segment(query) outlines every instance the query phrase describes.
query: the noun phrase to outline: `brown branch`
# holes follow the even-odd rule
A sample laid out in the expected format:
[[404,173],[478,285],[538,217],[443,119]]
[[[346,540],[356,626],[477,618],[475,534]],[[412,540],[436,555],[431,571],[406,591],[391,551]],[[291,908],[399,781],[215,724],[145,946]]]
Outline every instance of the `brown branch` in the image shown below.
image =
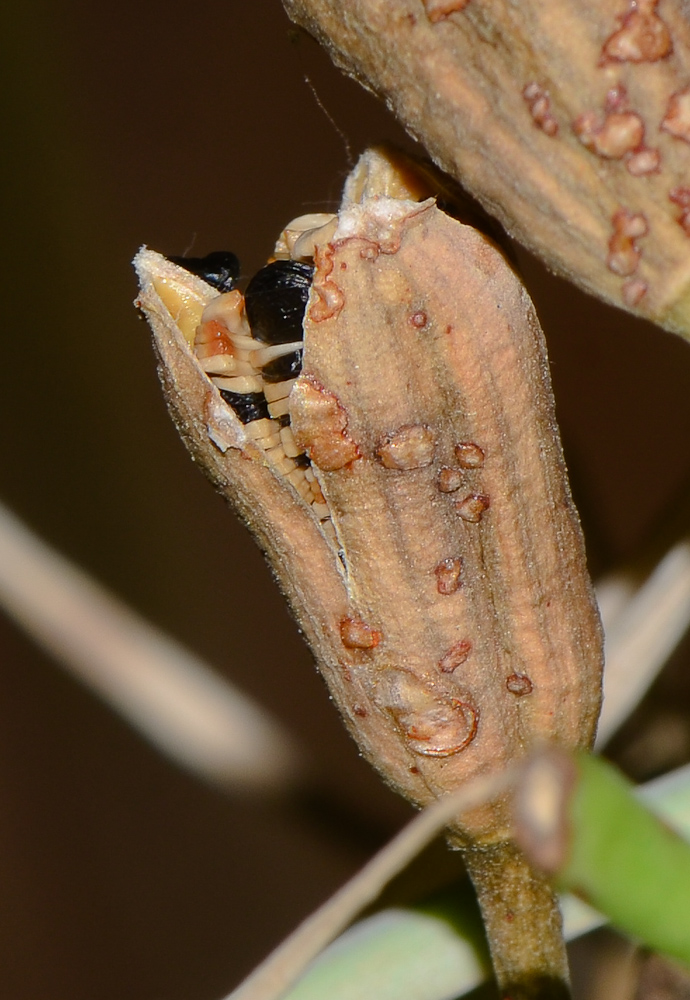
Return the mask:
[[304,758],[295,740],[257,704],[170,637],[154,627],[63,556],[54,551],[0,504],[0,606],[42,647],[107,702],[152,743],[186,769],[229,790],[264,793],[287,790],[303,779]]

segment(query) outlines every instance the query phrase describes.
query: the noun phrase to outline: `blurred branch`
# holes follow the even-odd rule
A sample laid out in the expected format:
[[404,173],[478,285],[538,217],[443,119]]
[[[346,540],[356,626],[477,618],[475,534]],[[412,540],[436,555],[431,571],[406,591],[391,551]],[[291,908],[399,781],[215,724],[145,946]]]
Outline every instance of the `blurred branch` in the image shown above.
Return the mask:
[[602,611],[606,641],[606,668],[604,674],[604,701],[598,727],[597,748],[604,746],[641,700],[690,625],[690,540],[683,538],[672,546],[653,568],[640,587],[636,584],[639,574],[634,566],[604,580],[596,591],[603,596]]
[[222,678],[212,668],[150,624],[38,538],[0,504],[0,604],[31,637],[125,717],[146,738],[183,767],[227,788],[257,791],[279,790],[291,785],[300,774],[301,758],[295,741],[262,708]]

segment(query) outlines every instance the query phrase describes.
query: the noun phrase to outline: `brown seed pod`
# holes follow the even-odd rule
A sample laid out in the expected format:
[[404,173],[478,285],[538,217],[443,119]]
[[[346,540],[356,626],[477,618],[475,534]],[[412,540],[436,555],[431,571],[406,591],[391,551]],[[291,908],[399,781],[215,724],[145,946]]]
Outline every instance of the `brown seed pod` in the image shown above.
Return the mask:
[[[141,251],[136,261],[142,285],[139,301],[154,329],[166,396],[183,436],[199,462],[244,518],[267,555],[343,715],[366,757],[396,789],[417,804],[428,803],[478,774],[499,769],[545,739],[573,748],[591,745],[600,704],[601,633],[586,569],[580,529],[568,489],[553,409],[543,339],[529,298],[500,253],[484,236],[442,213],[433,202],[383,196],[391,168],[367,153],[349,181],[338,221],[314,247],[316,271],[304,322],[304,365],[287,398],[293,443],[311,459],[310,475],[319,482],[334,540],[310,506],[220,395],[179,332],[193,330],[215,292],[151,251]],[[454,828],[480,889],[483,878],[493,899],[499,875],[503,890],[485,910],[495,945],[501,980],[513,983],[536,968],[565,969],[562,947],[550,931],[525,964],[505,957],[526,928],[503,919],[517,892],[548,909],[555,906],[549,890],[531,876],[511,845],[511,817],[505,801],[497,801],[462,818]],[[462,495],[444,490],[443,470],[458,465],[466,483]],[[423,312],[425,323],[409,322]]]
[[[327,280],[338,284],[340,309],[324,318],[318,296],[306,312],[304,368],[289,399],[292,429],[301,447],[323,446],[323,434],[314,430],[319,404],[312,387],[319,385],[340,417],[333,433],[339,442],[344,425],[357,459],[336,465],[313,458],[347,571],[349,618],[375,623],[382,639],[352,667],[366,694],[356,697],[371,710],[360,738],[365,753],[403,793],[420,803],[454,788],[479,770],[511,761],[532,741],[554,739],[568,745],[589,745],[598,713],[601,654],[599,626],[583,561],[582,541],[566,483],[547,376],[543,341],[529,299],[499,252],[482,236],[445,215],[432,203],[364,197],[362,202],[344,206],[326,254]],[[435,691],[440,706],[457,695],[458,685],[480,715],[472,740],[442,762],[418,754],[418,742],[406,736],[414,710],[411,702],[405,729],[395,723],[410,684],[397,683],[397,713],[381,702],[382,681],[401,670],[424,686],[423,706]],[[473,836],[496,841],[509,836],[500,808],[467,827]],[[464,494],[447,493],[441,473],[459,460],[465,459],[467,483]],[[438,567],[455,566],[461,555],[463,587],[439,587]],[[509,695],[505,679],[529,674],[533,691],[521,700]],[[421,328],[405,320],[422,306],[429,322]],[[429,712],[419,707],[419,726],[425,725]]]
[[[342,209],[328,254],[328,280],[337,282],[339,310],[329,317],[308,308],[305,320],[305,368],[289,400],[295,438],[308,445],[311,406],[299,383],[316,380],[336,396],[360,458],[342,468],[317,470],[346,566],[350,614],[378,624],[381,642],[351,668],[362,688],[356,699],[368,711],[357,732],[363,752],[395,787],[420,804],[457,787],[472,776],[518,758],[532,743],[551,739],[565,745],[590,745],[599,709],[602,656],[600,628],[586,572],[578,522],[569,496],[554,416],[542,335],[526,293],[500,254],[483,236],[447,217],[432,204],[368,199]],[[546,884],[533,876],[511,843],[510,821],[501,801],[466,817],[456,830],[479,894],[499,982],[518,998],[533,975],[564,976],[565,962],[554,901]],[[381,441],[433,442],[421,462],[382,462]],[[458,502],[443,470],[464,458],[469,490]],[[463,587],[446,586],[445,569],[461,556]],[[428,322],[421,329],[404,318],[422,307]]]

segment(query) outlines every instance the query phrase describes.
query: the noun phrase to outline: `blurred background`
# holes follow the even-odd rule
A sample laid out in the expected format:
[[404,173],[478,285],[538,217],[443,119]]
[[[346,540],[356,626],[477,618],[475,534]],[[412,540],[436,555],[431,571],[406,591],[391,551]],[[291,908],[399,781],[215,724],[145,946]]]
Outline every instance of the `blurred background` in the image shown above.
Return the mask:
[[[2,140],[2,364],[0,368],[0,495],[31,527],[152,620],[205,657],[281,719],[321,764],[331,790],[307,802],[268,802],[224,794],[179,771],[43,653],[5,617],[0,622],[0,991],[6,1000],[179,1000],[219,998],[412,814],[358,758],[253,542],[191,463],[165,411],[146,328],[131,305],[136,291],[130,260],[142,242],[167,254],[234,249],[248,277],[264,262],[281,227],[296,214],[335,209],[351,157],[383,138],[414,148],[380,103],[334,69],[313,41],[293,28],[277,1],[206,0],[197,5],[171,0],[94,5],[83,0],[24,0],[0,5]],[[690,469],[690,350],[682,341],[583,296],[520,251],[521,267],[545,327],[566,453],[595,575],[616,566],[644,545],[684,492]],[[688,720],[679,691],[688,687],[688,651],[680,650],[637,721],[613,748],[629,772],[642,779],[690,758]],[[675,736],[661,746],[646,722]]]

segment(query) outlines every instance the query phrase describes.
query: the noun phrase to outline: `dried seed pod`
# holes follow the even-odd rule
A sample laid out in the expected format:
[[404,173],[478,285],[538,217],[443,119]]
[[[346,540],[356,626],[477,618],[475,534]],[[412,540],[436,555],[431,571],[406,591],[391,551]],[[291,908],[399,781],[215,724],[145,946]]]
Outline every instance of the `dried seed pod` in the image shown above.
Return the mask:
[[[311,461],[304,480],[320,485],[322,504],[305,499],[251,430],[223,400],[177,331],[199,323],[214,290],[148,250],[136,259],[142,285],[139,302],[153,325],[168,400],[188,447],[252,529],[271,562],[339,707],[364,754],[393,786],[418,805],[449,792],[474,775],[507,765],[536,742],[551,740],[572,748],[592,743],[600,703],[601,635],[556,429],[543,339],[528,296],[502,256],[484,236],[444,214],[432,200],[410,200],[379,193],[394,186],[381,159],[370,152],[351,176],[335,230],[328,226],[325,244],[316,243],[314,280],[304,321],[304,368],[285,397],[294,449]],[[554,933],[542,934],[527,964],[506,957],[525,930],[524,922],[505,919],[518,893],[551,910],[556,905],[546,885],[531,875],[511,844],[511,818],[505,801],[497,801],[458,820],[453,835],[466,849],[484,904],[502,981],[518,985],[538,968],[564,973],[564,954]],[[444,491],[442,471],[459,463],[464,494]],[[238,325],[237,343],[250,341]]]
[[[323,43],[336,63],[380,96],[440,166],[472,192],[507,229],[555,270],[592,293],[690,337],[690,258],[687,233],[676,225],[667,192],[686,182],[690,133],[690,32],[684,0],[622,0],[615,4],[591,0],[561,0],[557,9],[538,0],[510,4],[484,0],[350,0],[346,18],[331,0],[283,0],[287,13]],[[607,265],[610,220],[621,210],[646,217],[649,230],[634,283]],[[614,106],[608,95],[627,95]]]
[[[542,337],[525,291],[497,250],[481,235],[450,218],[432,204],[371,197],[366,185],[359,201],[341,209],[338,228],[315,274],[311,303],[306,312],[304,368],[289,397],[294,438],[311,458],[333,521],[347,573],[350,618],[376,623],[381,642],[351,668],[362,687],[356,698],[370,707],[366,730],[359,735],[367,756],[376,761],[374,741],[399,739],[396,768],[389,770],[390,748],[378,764],[388,779],[419,804],[456,786],[477,771],[512,760],[531,741],[553,739],[568,745],[589,745],[598,713],[601,660],[600,631],[584,566],[581,535],[567,488],[549,388]],[[387,708],[380,705],[381,681],[390,670],[408,672],[444,700],[455,696],[458,681],[481,715],[477,730],[467,748],[442,764],[419,760]],[[460,454],[465,459],[466,495],[448,494],[439,476]],[[509,832],[499,809],[467,829],[484,839],[502,840]],[[332,316],[321,316],[319,284],[336,282],[342,306]],[[463,587],[439,591],[438,567],[455,566],[461,554]],[[507,690],[507,680],[517,675],[531,678],[530,696],[517,700]],[[342,461],[331,462],[328,444],[339,452],[344,434],[349,445]],[[461,647],[458,670],[438,669]],[[422,329],[407,320],[421,309],[429,320]]]

